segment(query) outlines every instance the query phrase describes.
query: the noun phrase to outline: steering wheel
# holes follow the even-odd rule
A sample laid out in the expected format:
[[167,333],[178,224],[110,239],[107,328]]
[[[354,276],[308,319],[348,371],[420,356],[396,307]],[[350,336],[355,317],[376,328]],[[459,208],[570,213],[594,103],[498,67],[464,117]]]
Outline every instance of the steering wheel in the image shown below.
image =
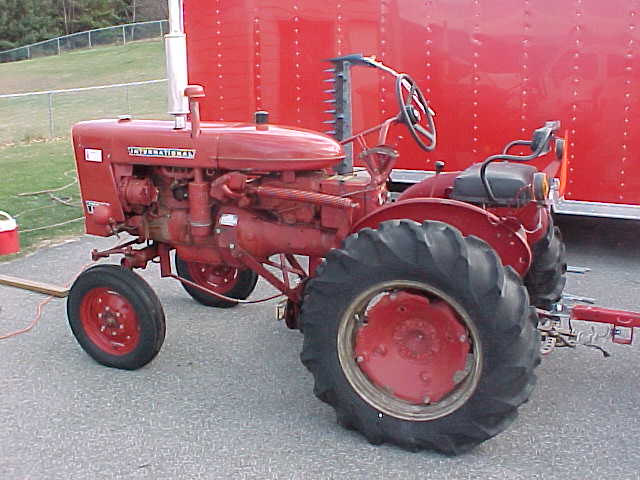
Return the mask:
[[399,120],[406,125],[414,139],[420,148],[428,152],[434,150],[436,146],[436,129],[433,117],[434,115],[433,111],[429,108],[428,103],[415,81],[407,74],[398,74],[396,81],[396,93],[397,99],[400,109]]

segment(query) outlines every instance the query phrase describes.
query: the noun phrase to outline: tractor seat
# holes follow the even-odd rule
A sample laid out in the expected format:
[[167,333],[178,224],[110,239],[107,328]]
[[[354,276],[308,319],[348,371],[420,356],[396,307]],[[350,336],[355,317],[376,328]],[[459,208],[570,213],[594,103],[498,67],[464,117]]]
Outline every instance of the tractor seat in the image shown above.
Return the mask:
[[519,207],[531,201],[533,196],[532,187],[537,168],[528,164],[508,162],[494,162],[487,167],[486,176],[496,201],[490,201],[480,176],[481,163],[474,164],[463,171],[456,177],[450,198],[469,203],[491,206],[498,206]]

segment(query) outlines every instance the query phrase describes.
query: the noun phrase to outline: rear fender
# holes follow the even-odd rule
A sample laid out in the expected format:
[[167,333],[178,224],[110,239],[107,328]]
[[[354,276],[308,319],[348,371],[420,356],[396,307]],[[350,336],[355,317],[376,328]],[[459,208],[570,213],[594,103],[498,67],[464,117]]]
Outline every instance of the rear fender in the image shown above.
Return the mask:
[[396,219],[410,219],[420,223],[426,220],[439,221],[446,223],[458,229],[465,236],[473,235],[487,242],[496,252],[504,265],[513,267],[523,277],[529,269],[532,257],[531,250],[526,240],[526,234],[523,228],[516,228],[513,224],[502,222],[499,217],[476,206],[454,200],[434,198],[415,198],[399,201],[385,206],[361,219],[352,229],[351,234],[365,228],[377,228],[381,222]]
[[398,200],[407,200],[413,198],[422,198],[429,197],[448,198],[447,191],[452,188],[456,177],[461,173],[458,170],[453,172],[444,172],[437,175],[430,176],[406,189],[398,198]]

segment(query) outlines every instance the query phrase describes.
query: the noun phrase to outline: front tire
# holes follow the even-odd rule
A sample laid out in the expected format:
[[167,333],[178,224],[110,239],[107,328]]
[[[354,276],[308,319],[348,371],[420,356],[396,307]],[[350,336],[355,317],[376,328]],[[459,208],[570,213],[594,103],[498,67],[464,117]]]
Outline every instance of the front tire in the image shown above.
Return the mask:
[[314,376],[316,396],[333,406],[341,425],[361,431],[371,443],[390,442],[411,450],[430,448],[449,454],[461,453],[502,431],[515,418],[518,407],[527,400],[535,382],[534,369],[539,362],[539,337],[531,318],[535,313],[530,307],[527,293],[518,275],[510,268],[504,268],[494,251],[477,237],[462,237],[459,231],[444,223],[427,221],[421,225],[408,219],[382,222],[377,230],[365,229],[347,238],[342,249],[332,250],[314,278],[306,286],[301,316],[305,336],[301,359]]
[[131,370],[141,368],[156,357],[164,341],[166,329],[164,312],[159,300],[147,282],[133,272],[116,265],[97,265],[81,273],[75,281],[70,291],[67,303],[67,310],[70,327],[79,344],[95,361],[109,367]]

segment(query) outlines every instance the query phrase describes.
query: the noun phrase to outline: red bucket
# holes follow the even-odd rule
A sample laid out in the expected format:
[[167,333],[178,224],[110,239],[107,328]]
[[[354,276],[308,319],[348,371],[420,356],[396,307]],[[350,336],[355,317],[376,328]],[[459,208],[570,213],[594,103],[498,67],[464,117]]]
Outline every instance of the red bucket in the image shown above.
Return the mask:
[[0,255],[6,255],[16,253],[20,250],[19,238],[16,220],[7,213],[0,210]]

